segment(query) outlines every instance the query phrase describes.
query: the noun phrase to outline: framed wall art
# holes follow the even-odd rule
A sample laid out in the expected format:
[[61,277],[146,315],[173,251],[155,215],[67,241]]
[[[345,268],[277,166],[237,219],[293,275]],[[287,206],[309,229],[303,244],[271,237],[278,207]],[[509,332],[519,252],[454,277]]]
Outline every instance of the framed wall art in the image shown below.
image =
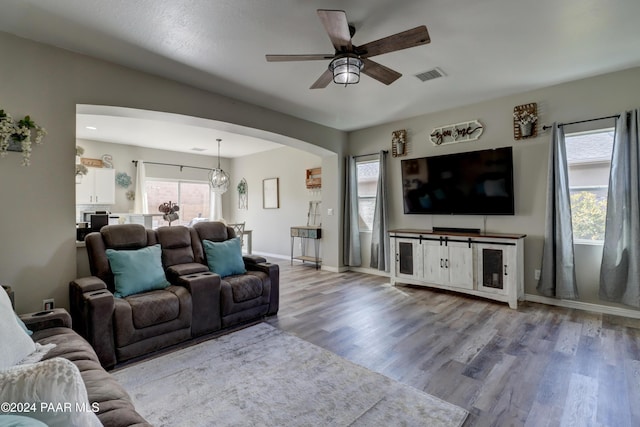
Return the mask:
[[275,209],[279,208],[279,178],[269,178],[267,179],[263,179],[263,209]]

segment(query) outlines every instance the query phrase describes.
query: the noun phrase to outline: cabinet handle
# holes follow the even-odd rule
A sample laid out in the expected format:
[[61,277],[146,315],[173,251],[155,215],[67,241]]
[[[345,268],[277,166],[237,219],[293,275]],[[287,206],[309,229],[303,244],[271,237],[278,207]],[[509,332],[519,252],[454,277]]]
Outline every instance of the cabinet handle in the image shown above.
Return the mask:
[[440,262],[440,268],[443,268],[443,261],[444,261],[441,257]]
[[504,275],[506,276],[508,275],[507,270],[507,265],[504,265]]
[[396,262],[400,261],[399,260],[399,255],[400,254],[396,253],[396,257],[394,258],[396,258]]
[[448,270],[449,266],[448,259],[446,259],[445,262],[445,268],[447,268]]

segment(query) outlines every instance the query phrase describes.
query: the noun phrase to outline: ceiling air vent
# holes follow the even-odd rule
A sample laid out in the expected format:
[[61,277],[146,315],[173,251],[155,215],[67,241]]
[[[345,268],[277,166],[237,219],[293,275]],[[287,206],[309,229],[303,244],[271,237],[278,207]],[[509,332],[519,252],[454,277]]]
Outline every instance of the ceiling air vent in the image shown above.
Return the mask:
[[202,152],[207,151],[207,149],[205,148],[194,147],[190,149],[191,151]]
[[424,82],[430,80],[431,80],[445,76],[444,72],[438,68],[434,68],[434,69],[420,73],[416,75],[417,78]]

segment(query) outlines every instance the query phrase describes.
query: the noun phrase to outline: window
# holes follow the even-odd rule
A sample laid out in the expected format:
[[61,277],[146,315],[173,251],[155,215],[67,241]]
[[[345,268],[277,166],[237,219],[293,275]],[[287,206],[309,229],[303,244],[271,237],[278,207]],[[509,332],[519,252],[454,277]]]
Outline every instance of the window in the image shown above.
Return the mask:
[[373,224],[379,169],[379,160],[363,161],[356,163],[357,175],[358,204],[359,222],[360,231],[371,231]]
[[567,157],[572,216],[573,233],[574,241],[578,243],[597,242],[603,242],[605,228],[608,185],[613,143],[614,129],[602,129],[596,131],[566,134],[566,141]]
[[[194,218],[209,218],[210,208],[210,189],[209,184],[205,182],[183,181],[168,181],[151,179],[147,179],[145,183],[148,205],[150,213],[159,213],[158,207],[164,203],[172,202],[177,204],[181,209],[178,211],[179,219],[171,224],[190,225]],[[155,227],[170,224],[160,217],[156,217],[153,222]]]

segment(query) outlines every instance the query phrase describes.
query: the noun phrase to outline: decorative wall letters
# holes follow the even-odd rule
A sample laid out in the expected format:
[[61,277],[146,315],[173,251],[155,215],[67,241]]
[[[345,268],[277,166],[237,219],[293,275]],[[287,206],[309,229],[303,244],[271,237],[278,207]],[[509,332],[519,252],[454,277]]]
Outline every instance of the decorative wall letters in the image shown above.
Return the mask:
[[471,121],[458,123],[434,128],[430,136],[431,142],[435,145],[439,145],[473,141],[479,139],[483,132],[484,126],[477,120],[473,120]]

